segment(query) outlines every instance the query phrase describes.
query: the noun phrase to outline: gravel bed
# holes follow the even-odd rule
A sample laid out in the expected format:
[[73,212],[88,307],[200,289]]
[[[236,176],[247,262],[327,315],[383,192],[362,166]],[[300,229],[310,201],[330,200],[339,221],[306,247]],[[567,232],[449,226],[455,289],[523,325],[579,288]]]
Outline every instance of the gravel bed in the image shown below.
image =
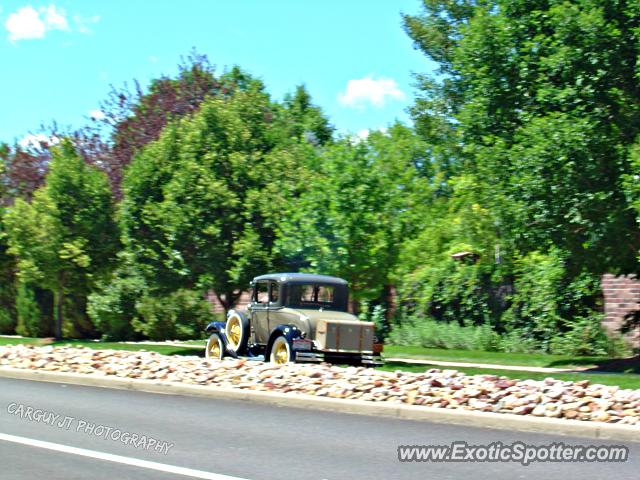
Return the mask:
[[371,401],[400,403],[450,409],[459,409],[544,417],[636,425],[640,426],[640,391],[591,383],[587,380],[572,382],[548,378],[544,380],[515,380],[493,375],[468,375],[452,369],[429,369],[422,373],[396,371],[390,372],[361,367],[339,367],[326,364],[318,365],[293,364],[281,366],[240,359],[226,359],[222,361],[211,361],[195,356],[169,356],[147,351],[97,350],[87,348],[17,345],[0,347],[0,366],[43,371],[64,372],[215,386],[248,390],[269,391]]

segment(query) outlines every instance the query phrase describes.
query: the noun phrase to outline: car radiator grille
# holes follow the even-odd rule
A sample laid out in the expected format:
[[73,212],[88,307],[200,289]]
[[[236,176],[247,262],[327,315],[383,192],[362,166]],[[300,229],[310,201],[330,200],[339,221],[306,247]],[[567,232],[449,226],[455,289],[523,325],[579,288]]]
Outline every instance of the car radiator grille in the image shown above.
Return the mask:
[[316,326],[316,341],[320,350],[332,352],[354,353],[359,352],[372,352],[373,348],[374,330],[374,324],[370,322],[319,320]]

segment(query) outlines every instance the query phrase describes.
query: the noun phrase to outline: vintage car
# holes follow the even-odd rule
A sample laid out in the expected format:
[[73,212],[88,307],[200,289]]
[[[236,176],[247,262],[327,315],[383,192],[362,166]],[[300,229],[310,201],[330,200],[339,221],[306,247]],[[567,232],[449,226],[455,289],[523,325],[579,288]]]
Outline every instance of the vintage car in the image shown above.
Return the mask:
[[327,362],[371,366],[381,364],[382,345],[376,340],[374,323],[364,322],[348,312],[348,283],[340,278],[323,275],[295,273],[275,273],[256,277],[251,283],[251,299],[246,312],[232,309],[228,312],[226,322],[211,322],[206,330],[210,335],[206,348],[206,358],[220,359],[227,355],[234,357],[244,356],[267,360],[280,364],[292,362]]

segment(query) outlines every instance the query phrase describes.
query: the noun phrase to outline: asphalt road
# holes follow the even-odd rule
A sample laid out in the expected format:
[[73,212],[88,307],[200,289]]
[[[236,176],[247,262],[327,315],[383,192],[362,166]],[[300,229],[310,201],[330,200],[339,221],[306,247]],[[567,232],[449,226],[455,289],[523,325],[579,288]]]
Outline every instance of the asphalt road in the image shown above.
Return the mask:
[[[485,429],[279,407],[244,401],[238,402],[8,379],[0,379],[0,480],[45,478],[49,480],[152,479],[156,480],[197,478],[266,480],[299,479],[329,480],[360,479],[376,480],[397,479],[529,479],[638,479],[640,468],[640,443],[626,443],[630,450],[630,459],[623,463],[538,463],[523,467],[518,463],[448,463],[440,462],[400,463],[397,456],[397,445],[445,445],[458,440],[474,445],[500,441],[506,445],[518,441],[533,445],[561,442],[578,445],[612,445],[621,442],[601,442],[576,438]],[[165,443],[164,451],[145,450],[141,438]],[[118,440],[98,436],[98,426],[109,427]],[[121,440],[135,434],[138,440],[137,447]],[[35,410],[29,416],[25,410],[29,406]],[[86,431],[95,423],[93,435]],[[174,474],[176,468],[186,469]]]

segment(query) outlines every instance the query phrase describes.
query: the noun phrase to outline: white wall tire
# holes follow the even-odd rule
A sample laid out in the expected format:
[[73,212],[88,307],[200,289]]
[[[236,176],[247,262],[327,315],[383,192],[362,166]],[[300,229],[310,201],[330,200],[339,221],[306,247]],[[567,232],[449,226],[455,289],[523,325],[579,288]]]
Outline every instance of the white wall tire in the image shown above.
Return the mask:
[[239,313],[232,311],[228,316],[225,328],[225,333],[227,340],[228,349],[238,354],[245,348],[248,337],[248,323],[246,319],[242,317]]
[[221,337],[217,333],[213,333],[210,337],[207,342],[205,354],[206,358],[210,360],[215,360],[220,361],[224,356],[224,346]]
[[293,357],[291,347],[288,341],[284,336],[280,335],[274,341],[271,347],[269,354],[269,362],[277,364],[285,364],[293,362]]

